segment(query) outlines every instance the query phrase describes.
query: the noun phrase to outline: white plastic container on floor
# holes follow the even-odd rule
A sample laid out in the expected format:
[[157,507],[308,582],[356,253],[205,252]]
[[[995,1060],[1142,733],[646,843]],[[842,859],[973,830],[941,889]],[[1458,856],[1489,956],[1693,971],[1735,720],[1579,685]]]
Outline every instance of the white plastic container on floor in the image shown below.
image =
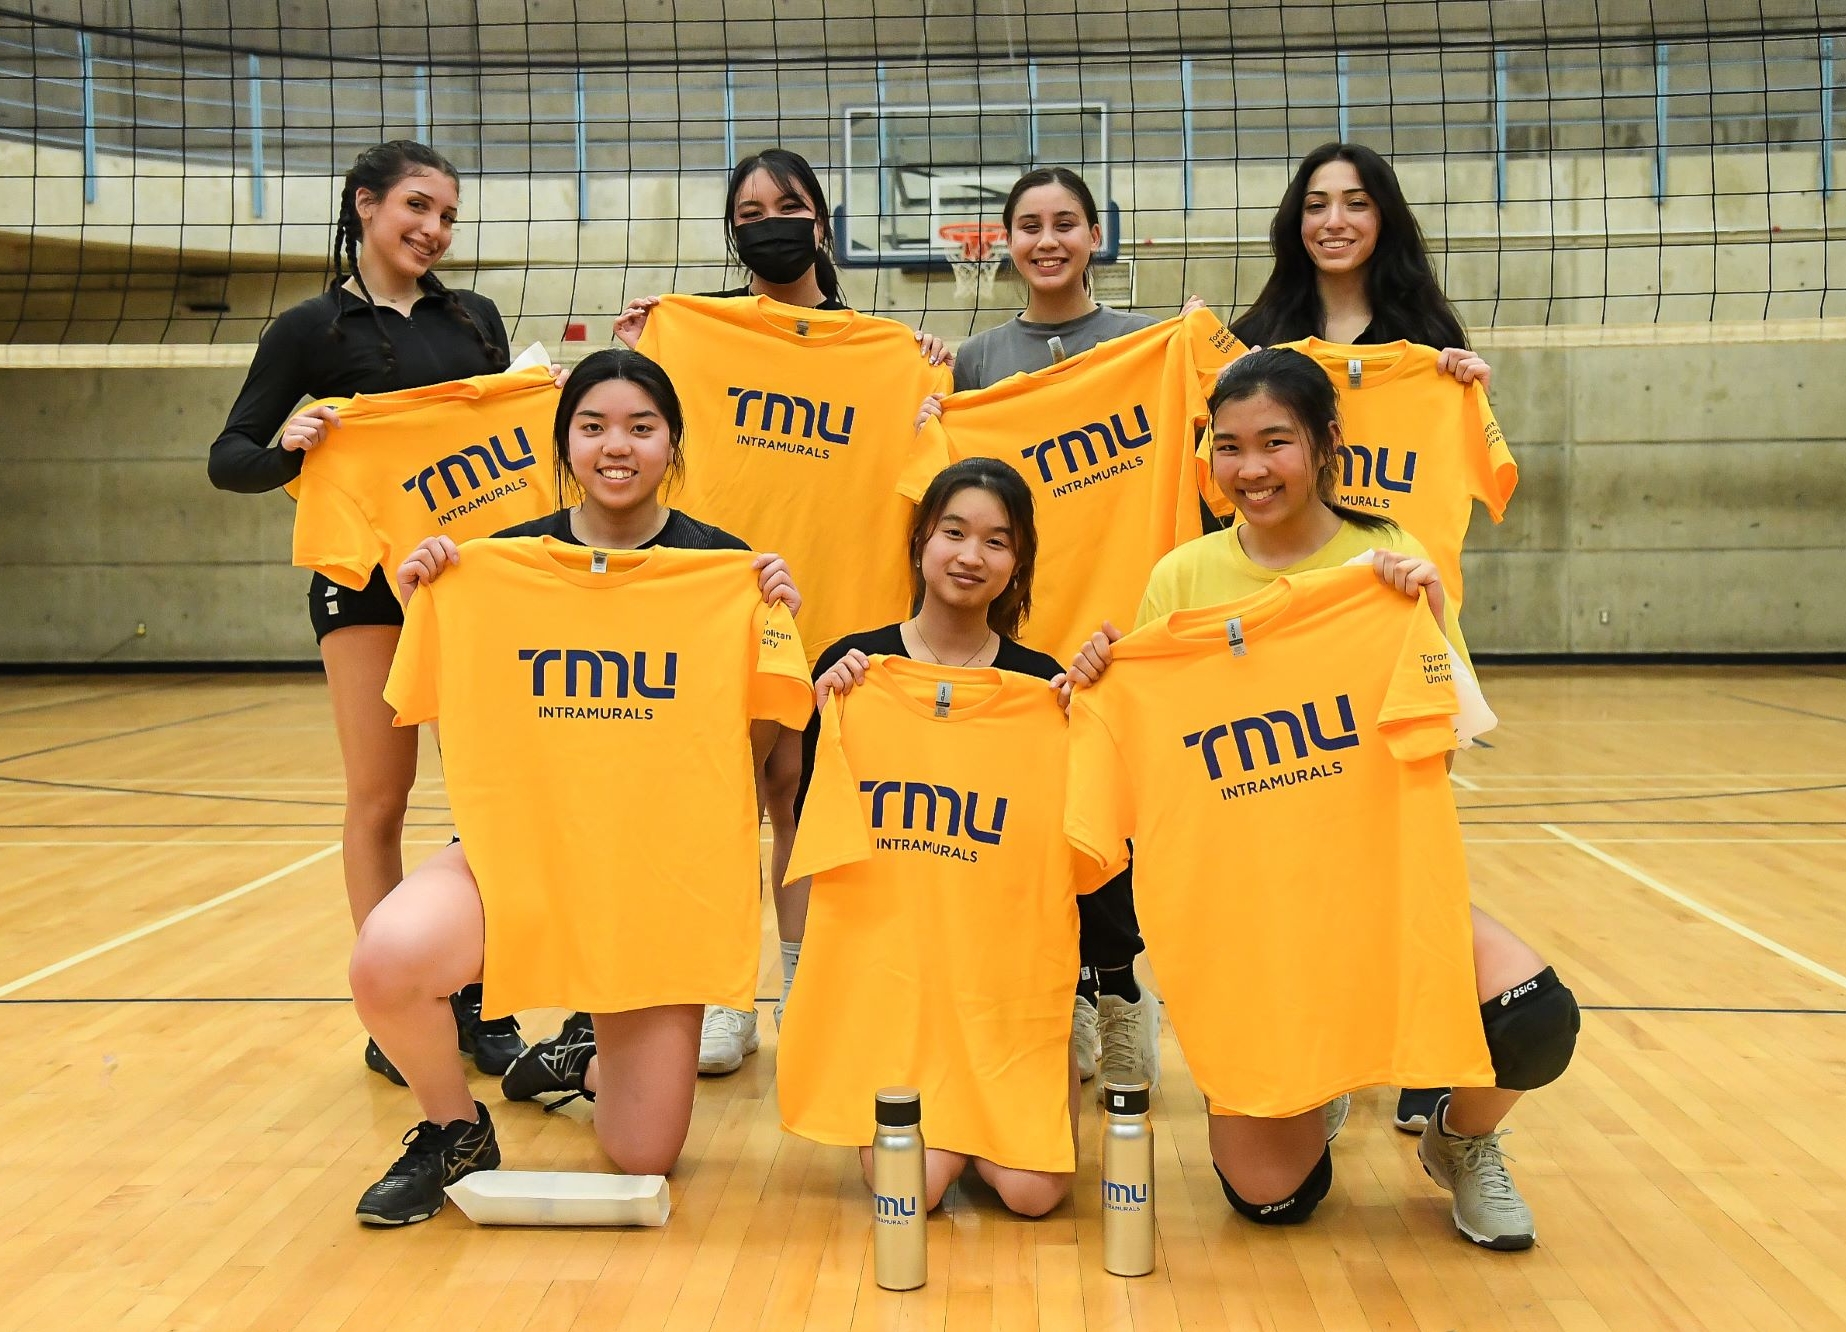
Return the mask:
[[666,1223],[671,1208],[666,1177],[570,1172],[479,1170],[448,1186],[445,1191],[469,1219],[480,1225],[568,1226],[660,1226]]

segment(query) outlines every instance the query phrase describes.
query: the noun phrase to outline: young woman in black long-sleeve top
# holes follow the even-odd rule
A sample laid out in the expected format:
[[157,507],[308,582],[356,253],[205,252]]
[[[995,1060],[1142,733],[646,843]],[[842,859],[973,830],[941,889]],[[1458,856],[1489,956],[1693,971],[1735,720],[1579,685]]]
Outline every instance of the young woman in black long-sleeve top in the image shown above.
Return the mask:
[[[300,474],[305,455],[339,427],[338,412],[326,406],[297,411],[303,400],[402,390],[498,371],[509,365],[508,335],[494,303],[477,293],[449,289],[431,271],[449,249],[459,202],[459,175],[452,164],[424,144],[399,139],[364,150],[345,177],[333,241],[334,281],[327,291],[280,314],[266,331],[221,435],[210,446],[209,475],[216,488],[256,494],[281,488]],[[355,592],[314,573],[307,604],[329,685],[346,781],[343,857],[348,900],[356,928],[404,875],[400,840],[418,755],[416,728],[395,728],[382,692],[404,619],[385,572],[376,569],[365,590]],[[454,1000],[461,1040],[485,1072],[501,1074],[523,1047],[511,1018],[482,1025],[478,985]],[[374,1044],[367,1044],[367,1066],[401,1084],[402,1080]]]

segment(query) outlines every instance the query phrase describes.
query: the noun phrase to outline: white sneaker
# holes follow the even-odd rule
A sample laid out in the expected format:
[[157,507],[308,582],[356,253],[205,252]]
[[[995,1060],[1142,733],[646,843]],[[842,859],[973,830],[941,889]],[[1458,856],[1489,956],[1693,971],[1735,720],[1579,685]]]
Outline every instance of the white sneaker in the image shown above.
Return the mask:
[[744,1058],[759,1049],[758,1018],[755,1010],[744,1011],[709,1005],[705,1010],[702,1024],[698,1071],[701,1075],[721,1075],[733,1073],[740,1068]]
[[1330,1144],[1344,1127],[1349,1117],[1352,1101],[1350,1093],[1343,1093],[1322,1107],[1325,1121],[1326,1142]]
[[1097,1007],[1079,994],[1074,1000],[1071,1046],[1081,1081],[1089,1081],[1097,1075],[1100,1052],[1099,1015]]
[[1129,1084],[1145,1081],[1152,1088],[1159,1081],[1159,1005],[1151,990],[1142,985],[1140,999],[1132,1003],[1116,995],[1102,994],[1099,999],[1100,1054],[1099,1069],[1102,1081]]

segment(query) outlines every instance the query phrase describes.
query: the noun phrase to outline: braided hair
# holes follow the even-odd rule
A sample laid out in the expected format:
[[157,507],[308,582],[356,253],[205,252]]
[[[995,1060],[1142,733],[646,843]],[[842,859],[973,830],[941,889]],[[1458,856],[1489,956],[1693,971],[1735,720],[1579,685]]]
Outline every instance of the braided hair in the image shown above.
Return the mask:
[[[344,178],[332,246],[333,278],[329,291],[336,291],[350,277],[366,301],[383,350],[385,374],[392,374],[396,367],[394,350],[375,301],[365,283],[357,261],[364,227],[357,208],[357,194],[362,188],[380,201],[406,177],[424,170],[439,172],[459,184],[459,172],[449,160],[420,142],[399,139],[381,143],[361,151]],[[506,368],[507,354],[492,341],[478,319],[432,271],[418,280],[422,290],[441,297],[445,308],[453,317],[466,323],[480,344],[487,363],[494,370]],[[344,337],[337,310],[330,330],[335,337]]]

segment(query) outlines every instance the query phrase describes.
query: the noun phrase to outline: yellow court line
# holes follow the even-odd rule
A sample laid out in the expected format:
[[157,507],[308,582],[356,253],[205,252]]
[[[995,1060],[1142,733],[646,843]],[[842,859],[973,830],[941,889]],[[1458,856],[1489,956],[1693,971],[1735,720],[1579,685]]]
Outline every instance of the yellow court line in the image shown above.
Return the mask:
[[9,995],[52,976],[265,887],[340,850],[340,843],[335,842],[274,871],[210,899],[128,932],[54,963],[0,987],[0,997]]
[[1669,886],[1658,879],[1552,824],[1540,824],[1541,829],[1673,902],[1763,948],[1846,991],[1846,976],[1815,961]]

